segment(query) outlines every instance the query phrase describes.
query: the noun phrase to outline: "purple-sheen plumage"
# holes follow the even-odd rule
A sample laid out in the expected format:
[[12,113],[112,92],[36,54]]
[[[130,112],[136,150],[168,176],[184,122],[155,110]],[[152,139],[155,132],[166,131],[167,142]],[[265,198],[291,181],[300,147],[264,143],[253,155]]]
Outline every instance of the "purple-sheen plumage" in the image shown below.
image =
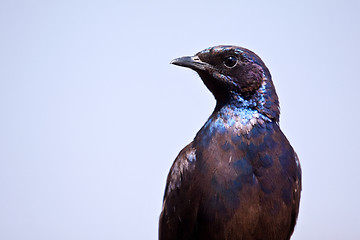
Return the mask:
[[[252,239],[285,240],[290,239],[295,226],[299,208],[301,187],[301,171],[299,161],[294,150],[279,127],[279,103],[269,71],[259,57],[248,49],[232,46],[217,46],[200,51],[194,58],[183,58],[188,62],[184,63],[177,59],[176,65],[189,67],[196,71],[217,100],[217,105],[206,123],[199,131],[192,142],[181,151],[175,160],[168,175],[159,227],[159,240],[206,239],[212,240],[223,239],[231,240],[242,239]],[[235,57],[238,62],[233,66],[225,66],[227,56]]]

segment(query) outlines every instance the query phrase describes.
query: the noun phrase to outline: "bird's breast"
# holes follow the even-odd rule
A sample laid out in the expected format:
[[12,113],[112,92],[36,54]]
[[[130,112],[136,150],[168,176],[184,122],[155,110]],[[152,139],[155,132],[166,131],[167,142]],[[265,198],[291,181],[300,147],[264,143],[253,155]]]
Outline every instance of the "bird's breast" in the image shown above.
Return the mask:
[[235,221],[240,220],[249,225],[255,224],[264,211],[268,216],[261,219],[275,218],[288,211],[286,207],[291,205],[294,188],[294,182],[299,174],[299,170],[296,165],[294,151],[276,123],[268,120],[255,111],[249,110],[241,112],[229,111],[224,114],[220,113],[203,127],[195,139],[194,144],[197,149],[197,161],[198,183],[204,187],[203,212],[210,219],[214,218],[223,221]]

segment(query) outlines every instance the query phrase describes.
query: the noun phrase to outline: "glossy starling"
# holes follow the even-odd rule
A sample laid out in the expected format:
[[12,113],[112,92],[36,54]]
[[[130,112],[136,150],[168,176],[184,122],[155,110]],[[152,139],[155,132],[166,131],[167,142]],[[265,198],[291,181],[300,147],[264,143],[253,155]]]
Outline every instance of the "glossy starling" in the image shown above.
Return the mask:
[[193,56],[176,58],[170,63],[195,70],[216,99],[216,107],[205,124],[196,135],[193,141],[180,152],[173,164],[168,175],[159,226],[159,240],[187,240],[191,239],[202,240],[283,240],[291,238],[298,215],[301,187],[301,168],[296,154],[279,126],[279,101],[269,71],[261,59],[254,53],[247,49],[234,46],[216,46],[204,50]]

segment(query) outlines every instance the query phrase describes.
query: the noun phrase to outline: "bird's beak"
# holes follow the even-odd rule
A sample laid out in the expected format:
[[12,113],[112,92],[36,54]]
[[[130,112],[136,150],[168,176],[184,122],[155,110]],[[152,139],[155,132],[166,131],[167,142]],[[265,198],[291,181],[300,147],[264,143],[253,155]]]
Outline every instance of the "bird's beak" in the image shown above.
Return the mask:
[[196,56],[188,56],[177,58],[171,61],[170,64],[172,64],[184,67],[190,68],[196,71],[196,70],[200,70],[205,71],[209,66],[209,64],[205,62],[201,61],[199,57],[195,55]]

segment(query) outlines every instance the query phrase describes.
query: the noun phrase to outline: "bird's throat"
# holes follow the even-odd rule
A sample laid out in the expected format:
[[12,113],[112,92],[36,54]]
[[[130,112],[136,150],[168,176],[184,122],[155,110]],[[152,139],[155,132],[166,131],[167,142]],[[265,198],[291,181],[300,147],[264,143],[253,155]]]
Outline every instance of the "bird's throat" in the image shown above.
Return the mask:
[[210,135],[213,132],[223,133],[229,131],[233,132],[239,135],[249,133],[253,127],[257,124],[263,124],[266,122],[271,122],[271,119],[259,112],[259,111],[248,106],[247,107],[243,106],[239,107],[234,105],[226,105],[221,108],[213,113],[204,126],[203,131],[209,131]]

